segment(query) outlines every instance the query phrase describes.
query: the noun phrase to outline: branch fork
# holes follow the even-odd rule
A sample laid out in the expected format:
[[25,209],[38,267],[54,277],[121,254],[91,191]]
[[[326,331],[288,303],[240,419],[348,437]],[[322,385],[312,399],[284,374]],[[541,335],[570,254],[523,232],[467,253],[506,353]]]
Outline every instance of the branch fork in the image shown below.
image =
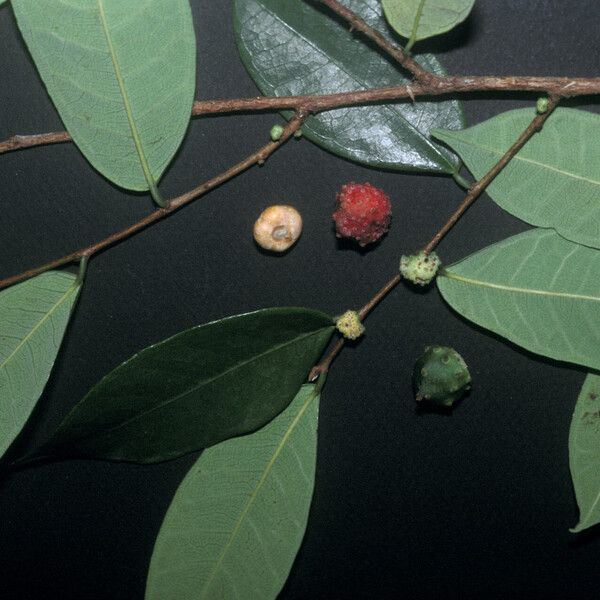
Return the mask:
[[[390,42],[381,34],[337,0],[313,0],[327,7],[349,24],[350,30],[361,33],[397,62],[414,79],[408,84],[399,86],[330,94],[276,97],[260,97],[218,100],[194,101],[191,116],[204,116],[245,111],[269,111],[292,110],[296,113],[285,127],[282,136],[276,141],[271,141],[232,167],[187,192],[168,201],[164,208],[159,208],[132,225],[96,243],[19,274],[0,280],[0,289],[55,268],[80,261],[84,268],[90,257],[146,228],[256,164],[263,165],[267,158],[299,130],[308,115],[341,107],[355,106],[378,102],[391,102],[409,99],[413,102],[418,98],[470,92],[529,92],[549,95],[548,109],[542,114],[538,114],[496,165],[478,181],[470,185],[463,200],[442,227],[423,248],[424,253],[432,252],[448,232],[497,175],[536,132],[541,129],[561,98],[600,93],[600,78],[457,76],[438,76],[427,71],[402,48]],[[67,131],[27,135],[15,135],[0,144],[0,154],[44,144],[64,143],[73,140]],[[308,379],[312,381],[327,373],[332,362],[344,346],[344,338],[339,338],[325,358],[311,370]],[[361,321],[402,279],[397,273],[359,310]]]

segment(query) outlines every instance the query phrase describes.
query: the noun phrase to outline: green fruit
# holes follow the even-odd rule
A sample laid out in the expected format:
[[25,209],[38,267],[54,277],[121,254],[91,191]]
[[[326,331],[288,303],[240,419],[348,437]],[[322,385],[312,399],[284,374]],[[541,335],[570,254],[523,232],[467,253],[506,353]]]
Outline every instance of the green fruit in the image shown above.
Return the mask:
[[450,347],[438,346],[431,346],[426,348],[425,352],[415,363],[413,374],[413,383],[415,388],[417,401],[425,400],[434,404],[446,407],[450,407],[457,400],[470,388],[471,377],[466,364],[460,354]]
[[435,277],[441,265],[441,262],[435,251],[428,254],[422,251],[415,255],[402,255],[400,263],[400,272],[403,278],[412,282],[418,285],[424,286],[430,283]]
[[537,99],[536,106],[536,110],[538,114],[542,114],[546,112],[547,112],[549,105],[549,99],[546,97],[541,97]]
[[348,310],[342,315],[336,319],[336,326],[338,330],[346,339],[355,340],[364,334],[365,329],[361,322],[358,312],[352,310]]
[[278,141],[282,136],[284,132],[284,127],[280,125],[275,125],[271,128],[270,133],[270,137],[273,142]]

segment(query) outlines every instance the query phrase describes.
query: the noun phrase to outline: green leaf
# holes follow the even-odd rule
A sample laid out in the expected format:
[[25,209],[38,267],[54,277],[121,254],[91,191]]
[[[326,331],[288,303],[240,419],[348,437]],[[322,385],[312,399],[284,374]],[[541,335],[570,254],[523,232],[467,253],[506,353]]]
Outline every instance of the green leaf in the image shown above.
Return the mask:
[[0,292],[0,456],[5,452],[25,424],[43,391],[50,374],[81,285],[75,276],[66,272],[50,271]]
[[531,351],[552,358],[600,369],[600,354],[597,349],[600,336],[600,251],[567,241],[551,230],[532,230],[497,243],[447,268],[437,280],[439,288],[445,300],[461,315],[483,327],[494,332]]
[[47,89],[66,127],[80,149],[93,166],[114,183],[131,190],[150,190],[156,195],[156,183],[179,147],[189,122],[195,87],[195,38],[188,0],[147,0],[133,4],[122,0],[71,0],[64,2],[53,0],[13,0],[12,4],[19,27]]
[[434,36],[448,31],[466,19],[471,11],[475,0],[381,0],[389,24],[401,35],[415,41]]
[[288,408],[264,428],[251,435],[229,440],[205,451],[179,487],[166,515],[156,542],[150,566],[146,591],[146,600],[230,599],[235,598],[267,600],[276,598],[286,580],[305,531],[314,486],[319,398],[314,385],[304,385]]
[[170,459],[214,444],[228,438],[253,431],[267,423],[288,405],[327,343],[333,330],[333,319],[320,312],[301,308],[273,308],[235,316],[192,328],[140,352],[105,376],[68,415],[49,442],[36,452],[36,456],[53,455],[87,457],[147,463]]
[[580,513],[579,523],[570,531],[579,532],[600,522],[600,376],[590,373],[586,377],[578,398],[572,418],[569,437],[569,454],[571,474]]
[[[333,93],[409,83],[400,70],[377,50],[349,31],[347,25],[331,18],[312,3],[296,0],[235,0],[234,7],[236,39],[242,59],[248,71],[262,92],[271,96]],[[337,155],[372,166],[395,169],[455,173],[460,163],[456,156],[429,140],[429,130],[435,127],[456,129],[464,126],[461,108],[457,101],[408,102],[336,109],[309,118],[301,129],[305,137]],[[368,23],[389,37],[389,32],[379,0],[349,0],[344,4],[365,19]],[[444,71],[434,55],[423,55],[417,59],[427,69],[436,73]]]
[[[600,115],[574,109],[558,108],[544,125],[543,130],[535,135],[491,183],[486,191],[497,204],[510,213],[531,224],[544,227],[552,227],[569,240],[600,249],[600,135]],[[475,177],[479,179],[494,165],[529,124],[535,115],[533,108],[507,112],[461,132],[449,131],[433,131],[432,135],[445,142],[459,153]]]

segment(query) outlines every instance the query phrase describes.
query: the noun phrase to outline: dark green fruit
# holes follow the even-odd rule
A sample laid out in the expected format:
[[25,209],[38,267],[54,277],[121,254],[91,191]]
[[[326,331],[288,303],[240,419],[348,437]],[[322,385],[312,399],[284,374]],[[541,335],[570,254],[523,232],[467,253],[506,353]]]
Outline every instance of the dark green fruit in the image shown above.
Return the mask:
[[415,364],[413,374],[413,382],[416,393],[416,401],[424,400],[442,406],[449,407],[465,393],[470,387],[471,378],[466,364],[460,354],[450,347],[438,346],[429,346]]

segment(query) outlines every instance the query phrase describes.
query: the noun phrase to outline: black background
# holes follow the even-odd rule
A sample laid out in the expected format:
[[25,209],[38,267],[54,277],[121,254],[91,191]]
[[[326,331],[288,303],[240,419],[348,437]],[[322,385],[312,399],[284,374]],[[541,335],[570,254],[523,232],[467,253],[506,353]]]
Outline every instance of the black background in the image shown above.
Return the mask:
[[[422,294],[402,285],[368,318],[366,338],[338,357],[327,383],[321,405],[316,489],[306,536],[281,598],[598,598],[600,546],[597,530],[575,537],[567,532],[578,518],[568,470],[567,438],[571,414],[585,371],[539,359],[470,325],[445,306],[434,288]],[[94,258],[50,382],[16,449],[31,449],[49,436],[66,413],[98,379],[137,350],[198,323],[267,306],[306,305],[334,314],[362,304],[396,270],[400,254],[421,247],[460,201],[463,192],[448,178],[375,171],[337,158],[303,140],[292,140],[270,159],[150,229]],[[162,517],[179,482],[196,457],[189,456],[169,463],[146,467],[90,461],[70,461],[29,469],[0,482],[0,598],[143,599],[146,571]],[[0,158],[0,277],[8,276],[79,248],[137,220],[153,208],[148,197],[118,190],[91,169],[72,144],[9,153]],[[598,76],[600,2],[596,0],[478,1],[470,18],[452,33],[415,48],[436,51],[450,73]],[[279,116],[265,114],[194,119],[181,150],[160,186],[171,197],[218,173],[262,145]],[[16,29],[10,6],[0,8],[0,138],[63,128],[39,80]],[[231,1],[192,0],[198,44],[198,99],[253,96],[257,90],[240,63],[233,38]],[[362,253],[337,244],[330,219],[337,189],[347,181],[368,181],[385,189],[393,200],[394,216],[390,234],[371,251]],[[474,377],[474,391],[449,415],[416,412],[411,388],[410,369],[425,344],[451,344],[465,356]],[[447,264],[527,227],[483,197],[443,242],[439,251]],[[272,203],[291,203],[302,212],[306,228],[296,249],[279,258],[260,253],[252,242],[251,227],[260,210]],[[476,95],[463,104],[470,125],[517,106],[531,105],[535,98]],[[573,104],[597,111],[591,98]]]

